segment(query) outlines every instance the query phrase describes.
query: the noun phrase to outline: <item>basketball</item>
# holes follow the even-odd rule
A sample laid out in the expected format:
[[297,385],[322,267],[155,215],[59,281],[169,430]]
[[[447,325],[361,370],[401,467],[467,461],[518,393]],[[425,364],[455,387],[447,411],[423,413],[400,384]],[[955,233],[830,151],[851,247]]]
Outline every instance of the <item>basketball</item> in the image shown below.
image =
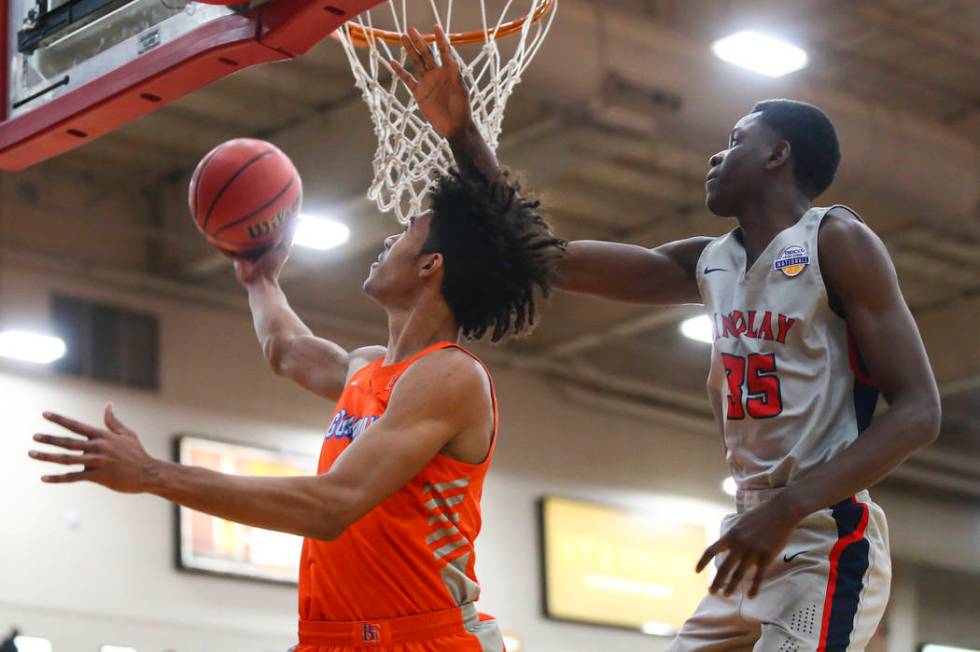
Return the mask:
[[198,229],[212,246],[231,256],[256,257],[277,243],[290,223],[298,217],[302,199],[302,182],[292,161],[277,147],[265,141],[247,138],[239,138],[222,143],[209,152],[198,164],[191,178],[188,199],[191,215]]

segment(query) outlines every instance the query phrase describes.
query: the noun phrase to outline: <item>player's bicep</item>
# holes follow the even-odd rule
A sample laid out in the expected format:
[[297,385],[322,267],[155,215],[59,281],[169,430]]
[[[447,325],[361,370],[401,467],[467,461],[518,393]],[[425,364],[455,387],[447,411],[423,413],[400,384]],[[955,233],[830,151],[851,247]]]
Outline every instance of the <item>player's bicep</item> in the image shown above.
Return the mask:
[[596,295],[611,299],[646,304],[672,304],[701,302],[696,279],[696,263],[704,247],[711,239],[698,237],[670,243],[651,249],[631,244],[596,241],[572,241],[558,264],[555,286],[571,292]]

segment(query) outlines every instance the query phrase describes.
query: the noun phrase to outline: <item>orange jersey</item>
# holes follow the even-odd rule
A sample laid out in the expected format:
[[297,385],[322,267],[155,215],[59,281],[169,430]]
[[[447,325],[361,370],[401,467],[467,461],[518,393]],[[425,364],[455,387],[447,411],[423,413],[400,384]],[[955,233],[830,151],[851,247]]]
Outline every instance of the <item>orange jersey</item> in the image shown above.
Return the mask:
[[[474,570],[475,557],[474,544],[481,527],[480,503],[483,485],[496,442],[497,416],[496,399],[493,395],[494,431],[489,452],[482,464],[469,464],[439,454],[413,479],[349,527],[334,541],[305,539],[300,566],[299,599],[301,621],[362,621],[368,619],[393,619],[451,609],[477,601],[480,589]],[[433,351],[451,347],[470,352],[446,341],[430,347],[402,362],[384,366],[382,358],[364,367],[353,376],[340,397],[322,446],[317,473],[326,473],[351,442],[385,413],[395,383],[414,361]]]

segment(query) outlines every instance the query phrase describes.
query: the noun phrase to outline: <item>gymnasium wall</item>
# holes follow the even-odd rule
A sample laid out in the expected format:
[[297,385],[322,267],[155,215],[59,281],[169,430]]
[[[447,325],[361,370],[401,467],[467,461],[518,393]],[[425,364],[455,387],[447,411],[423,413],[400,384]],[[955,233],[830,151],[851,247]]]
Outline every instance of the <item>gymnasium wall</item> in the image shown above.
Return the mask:
[[[282,651],[295,642],[295,589],[179,573],[173,569],[173,515],[171,506],[151,496],[121,496],[93,486],[43,486],[38,480],[42,466],[26,458],[32,433],[44,427],[39,412],[49,408],[95,422],[105,401],[112,399],[122,420],[139,432],[152,455],[167,456],[174,433],[194,433],[316,453],[330,406],[267,372],[245,312],[109,289],[108,282],[92,283],[79,276],[54,275],[0,261],[0,328],[45,322],[50,289],[154,311],[161,319],[161,390],[146,392],[75,380],[43,370],[0,361],[0,408],[4,424],[0,440],[0,518],[0,632],[10,622],[53,640],[55,652],[94,651],[102,644],[132,645],[142,652]],[[720,513],[731,505],[718,486],[726,473],[717,439],[656,426],[656,421],[567,395],[539,378],[502,368],[496,374],[502,410],[501,441],[485,494],[485,530],[480,541],[478,570],[484,585],[483,610],[498,616],[504,627],[520,636],[529,652],[655,652],[666,648],[667,641],[632,633],[547,621],[541,617],[535,500],[546,492],[642,507],[659,494],[686,497]],[[889,632],[891,652],[912,652],[919,636],[945,636],[948,641],[980,647],[980,636],[969,606],[943,609],[935,602],[942,593],[930,567],[940,567],[957,580],[955,595],[977,595],[980,578],[969,573],[980,567],[980,512],[960,504],[877,491],[876,496],[890,513],[895,558],[916,566],[906,576]],[[368,343],[340,333],[337,339],[348,346]]]

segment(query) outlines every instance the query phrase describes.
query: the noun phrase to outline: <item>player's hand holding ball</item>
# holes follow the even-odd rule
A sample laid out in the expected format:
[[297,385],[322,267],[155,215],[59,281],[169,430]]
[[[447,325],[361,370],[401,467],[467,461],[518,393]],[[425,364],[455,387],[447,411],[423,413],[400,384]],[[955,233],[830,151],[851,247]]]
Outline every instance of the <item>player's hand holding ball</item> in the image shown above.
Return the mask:
[[296,224],[289,226],[278,244],[254,260],[246,258],[235,258],[234,263],[236,276],[241,284],[246,287],[261,282],[267,282],[276,283],[288,257],[290,252]]

